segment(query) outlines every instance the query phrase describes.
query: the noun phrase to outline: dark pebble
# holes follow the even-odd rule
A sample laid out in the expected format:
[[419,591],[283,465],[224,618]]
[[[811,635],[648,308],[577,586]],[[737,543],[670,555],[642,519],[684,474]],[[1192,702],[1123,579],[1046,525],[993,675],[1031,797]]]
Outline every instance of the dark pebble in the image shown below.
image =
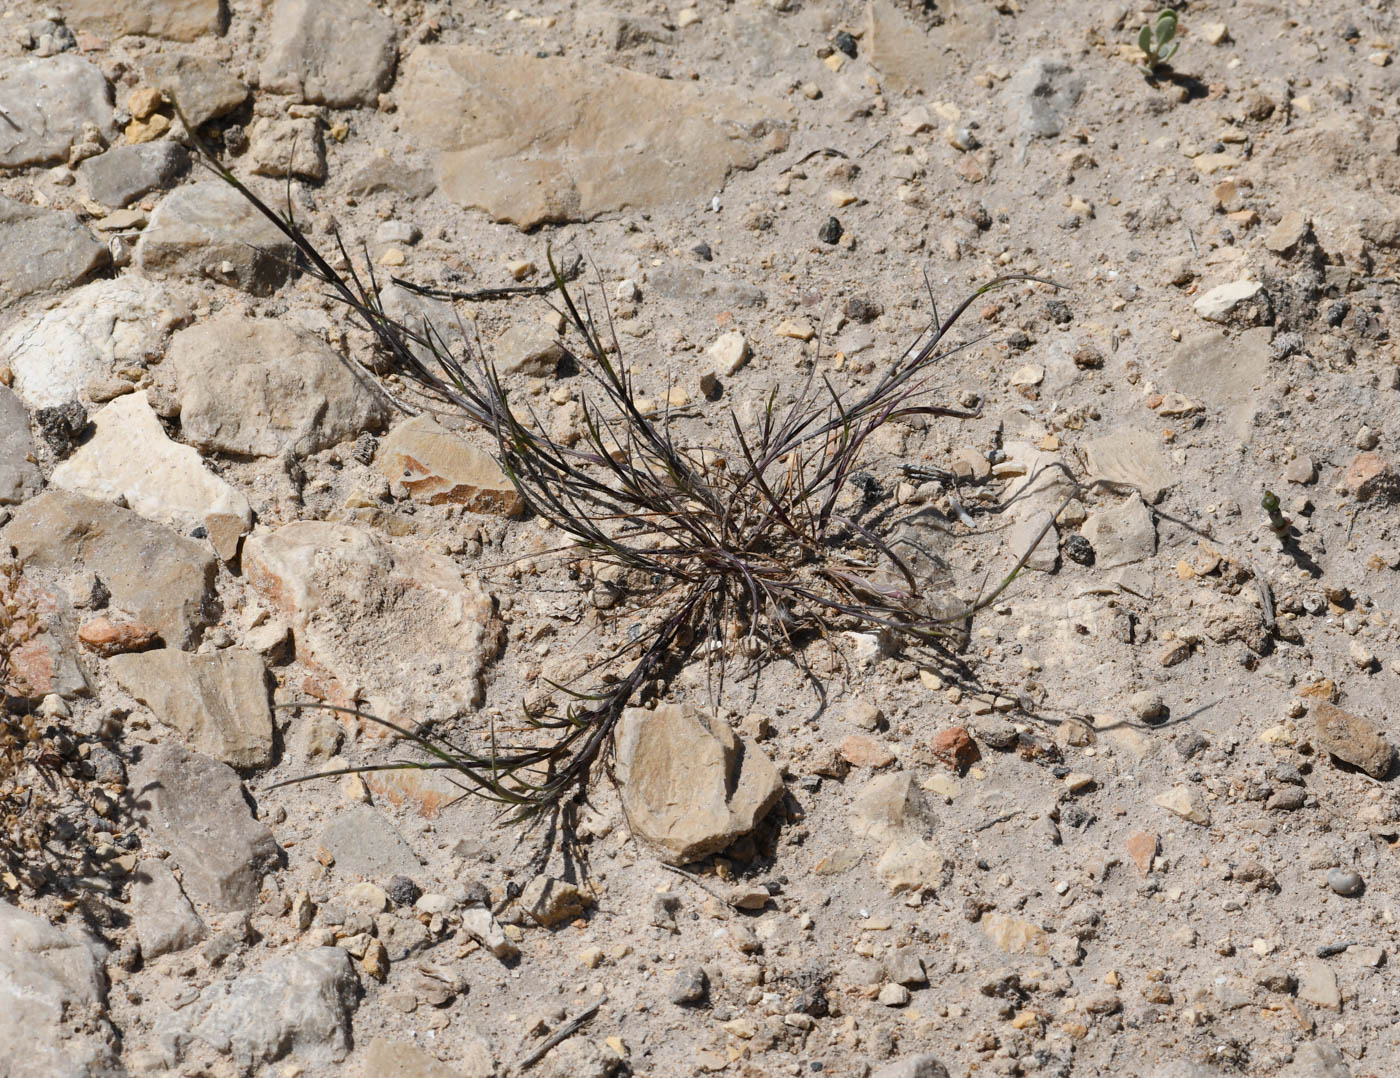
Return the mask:
[[1069,559],[1081,565],[1092,565],[1095,559],[1095,551],[1089,540],[1080,534],[1070,533],[1064,540],[1064,552]]
[[851,58],[855,58],[858,53],[857,43],[851,34],[841,30],[831,39],[834,47]]
[[391,877],[386,881],[384,891],[395,906],[412,906],[421,895],[421,888],[411,879],[402,875],[396,875]]
[[709,262],[713,260],[713,252],[709,245],[703,242],[697,244],[691,248],[691,252],[701,261]]
[[844,233],[843,227],[838,219],[834,217],[829,217],[819,230],[818,237],[820,241],[829,244],[837,244]]

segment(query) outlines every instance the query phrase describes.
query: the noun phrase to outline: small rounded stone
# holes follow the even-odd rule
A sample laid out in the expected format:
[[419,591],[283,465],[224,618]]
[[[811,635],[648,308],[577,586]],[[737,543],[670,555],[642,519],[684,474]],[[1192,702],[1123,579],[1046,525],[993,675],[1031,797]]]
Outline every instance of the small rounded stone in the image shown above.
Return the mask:
[[1349,869],[1333,868],[1327,873],[1327,881],[1330,888],[1339,895],[1346,896],[1353,896],[1359,894],[1363,887],[1363,880],[1359,873]]

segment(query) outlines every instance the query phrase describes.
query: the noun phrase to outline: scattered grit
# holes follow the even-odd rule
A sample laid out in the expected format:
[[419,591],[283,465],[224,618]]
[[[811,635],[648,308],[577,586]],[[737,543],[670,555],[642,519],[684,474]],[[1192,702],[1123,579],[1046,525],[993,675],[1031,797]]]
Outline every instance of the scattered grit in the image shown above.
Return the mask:
[[[1400,229],[1399,25],[1388,3],[1182,3],[1175,66],[1146,79],[1132,43],[1153,9],[1013,0],[564,5],[352,0],[17,0],[0,15],[0,523],[46,631],[14,654],[16,678],[58,747],[44,828],[52,854],[11,865],[0,904],[0,1070],[7,1075],[881,1075],[1381,1076],[1397,1070],[1395,701],[1400,700],[1400,369],[1391,335]],[[817,368],[839,386],[866,385],[941,310],[999,272],[1037,273],[1068,286],[1018,285],[977,301],[966,347],[936,369],[935,397],[981,416],[892,425],[881,433],[861,489],[933,548],[963,601],[1008,570],[1063,496],[1054,462],[1100,484],[1069,505],[1011,589],[973,621],[965,678],[952,681],[874,637],[843,640],[841,663],[815,653],[826,702],[784,661],[715,684],[701,665],[659,684],[660,707],[628,714],[613,762],[573,820],[577,843],[509,826],[435,774],[392,772],[272,788],[286,778],[393,756],[374,728],[271,704],[322,699],[480,739],[624,639],[634,617],[623,582],[558,553],[457,416],[404,416],[375,384],[367,338],[287,264],[281,238],[195,161],[172,99],[233,168],[330,248],[335,229],[376,273],[463,292],[542,282],[546,249],[584,255],[641,393],[698,446],[722,442],[730,407],[746,421]],[[588,378],[568,364],[557,318],[538,297],[447,304],[388,289],[390,309],[480,342],[518,398],[576,437]]]

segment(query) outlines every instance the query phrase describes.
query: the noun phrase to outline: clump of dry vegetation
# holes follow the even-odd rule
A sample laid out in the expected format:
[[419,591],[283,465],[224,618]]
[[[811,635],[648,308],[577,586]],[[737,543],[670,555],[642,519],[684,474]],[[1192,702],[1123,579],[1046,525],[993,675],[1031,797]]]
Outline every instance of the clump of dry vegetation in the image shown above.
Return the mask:
[[813,367],[796,396],[780,405],[776,392],[748,425],[731,410],[725,444],[694,446],[679,441],[669,411],[642,411],[606,311],[596,315],[583,289],[577,297],[551,256],[553,306],[566,320],[573,361],[589,386],[582,399],[583,437],[570,445],[558,439],[534,410],[515,401],[480,347],[450,346],[444,333],[426,319],[414,326],[387,313],[372,265],[360,271],[338,236],[330,257],[318,250],[290,213],[277,213],[206,151],[208,164],[274,223],[296,247],[299,262],[371,333],[381,355],[362,362],[412,390],[413,399],[391,392],[402,411],[445,407],[474,422],[494,439],[496,457],[531,513],[567,536],[570,557],[589,561],[595,580],[615,585],[641,628],[594,670],[595,692],[568,691],[572,705],[525,712],[526,737],[502,745],[493,729],[485,750],[474,753],[423,727],[409,730],[368,715],[416,744],[429,758],[348,770],[424,767],[452,771],[467,789],[532,814],[585,785],[592,768],[606,753],[622,710],[656,687],[657,676],[697,658],[708,660],[720,676],[730,660],[758,667],[778,655],[795,663],[820,684],[805,655],[815,643],[840,652],[845,632],[879,633],[909,647],[951,654],[967,619],[1007,587],[1025,561],[971,602],[959,601],[928,576],[928,558],[912,559],[894,547],[887,513],[877,509],[858,480],[875,432],[887,423],[916,416],[975,416],[933,401],[930,380],[936,364],[969,342],[956,343],[949,334],[976,298],[1011,281],[1051,281],[1018,275],[990,280],[940,320],[935,302],[928,330],[869,388],[857,393],[839,388]]

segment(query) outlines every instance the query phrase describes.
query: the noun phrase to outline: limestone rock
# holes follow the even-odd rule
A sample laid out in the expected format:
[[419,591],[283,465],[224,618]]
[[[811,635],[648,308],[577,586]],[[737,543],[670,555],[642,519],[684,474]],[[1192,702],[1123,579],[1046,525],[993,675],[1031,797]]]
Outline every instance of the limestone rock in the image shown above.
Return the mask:
[[413,167],[389,155],[387,151],[381,149],[348,173],[345,181],[346,191],[351,194],[362,196],[388,191],[396,193],[415,200],[425,198],[436,189],[437,183],[433,170],[427,168]]
[[875,777],[865,784],[851,805],[848,821],[853,834],[888,842],[907,834],[917,836],[935,826],[936,818],[921,789],[910,772],[898,772]]
[[617,11],[606,7],[591,7],[580,10],[575,20],[575,30],[582,35],[599,37],[607,47],[615,51],[623,51],[650,43],[673,44],[676,36],[659,19]]
[[4,600],[14,602],[27,621],[30,612],[37,616],[37,623],[18,646],[10,647],[8,668],[0,678],[0,686],[6,694],[25,699],[37,704],[50,694],[57,694],[65,699],[88,693],[90,689],[85,671],[77,660],[69,611],[63,597],[37,584],[31,571],[22,571],[13,588],[5,588]]
[[1018,559],[1030,552],[1026,562],[1026,568],[1048,573],[1054,572],[1059,560],[1058,533],[1052,513],[1048,510],[1040,510],[1031,513],[1012,527],[1007,538],[1010,553]]
[[[33,207],[0,195],[0,306],[35,292],[77,284],[97,269],[111,261],[109,252],[73,214]],[[6,129],[0,124],[0,133]]]
[[1048,935],[1044,929],[1030,922],[1002,914],[989,913],[982,916],[981,923],[985,935],[1001,950],[1008,953],[1028,954],[1044,956],[1049,950]]
[[876,865],[876,872],[895,895],[905,891],[934,890],[947,884],[951,880],[953,866],[934,846],[919,836],[903,834],[895,838]]
[[506,374],[524,374],[539,377],[551,377],[555,374],[566,353],[565,347],[551,328],[541,325],[516,325],[511,327],[497,339],[494,346],[493,357],[499,371]]
[[115,4],[105,0],[65,0],[64,12],[71,25],[108,37],[135,35],[155,37],[178,41],[192,41],[206,34],[222,34],[227,26],[227,11],[222,0],[125,0]]
[[874,0],[867,7],[866,34],[860,45],[861,52],[880,73],[882,88],[899,93],[923,92],[932,96],[936,88],[937,72],[946,66],[948,51],[968,43],[985,41],[995,35],[995,14],[987,5],[976,0],[942,0],[936,9],[943,20],[941,25],[930,29],[908,17],[897,5],[886,0]]
[[[475,579],[465,582],[452,561],[410,545],[399,546],[367,530],[341,524],[305,521],[288,524],[273,532],[256,532],[245,542],[242,564],[250,583],[291,622],[298,655],[315,670],[309,688],[332,703],[348,703],[356,686],[375,714],[392,721],[411,715],[416,719],[444,718],[475,706],[480,697],[482,672],[497,646],[499,630],[490,596]],[[434,697],[424,714],[424,694]]]
[[336,352],[316,335],[271,319],[253,319],[225,312],[173,336],[165,364],[173,374],[179,396],[182,438],[202,450],[247,456],[307,455],[351,439],[367,429],[377,429],[388,419],[391,405],[376,387],[357,377]]
[[187,533],[202,525],[213,538],[221,556],[229,561],[236,552],[236,538],[251,526],[251,512],[246,496],[206,469],[197,450],[170,440],[143,391],[116,398],[93,417],[94,434],[53,471],[51,485],[107,502],[123,499],[134,512]]
[[1267,324],[1273,320],[1273,311],[1271,299],[1260,282],[1247,280],[1240,280],[1216,287],[1206,292],[1195,301],[1194,308],[1198,316],[1208,321],[1226,324],[1255,325]]
[[0,505],[17,504],[37,493],[43,487],[43,479],[33,455],[35,448],[30,429],[29,413],[22,400],[8,388],[0,387]]
[[235,190],[219,179],[183,185],[167,196],[156,209],[135,247],[135,263],[142,272],[155,277],[207,277],[257,295],[269,294],[287,278],[294,251],[290,241]]
[[618,209],[644,210],[675,201],[708,199],[734,169],[750,169],[770,153],[786,148],[789,108],[785,103],[573,59],[501,56],[467,45],[417,47],[406,62],[400,101],[406,129],[419,142],[439,150],[440,185],[449,199],[525,229],[544,223],[587,220]]
[[86,160],[78,171],[79,178],[90,199],[110,207],[124,207],[152,191],[171,187],[189,168],[190,160],[189,150],[175,142],[162,140],[140,144],[118,145],[101,154]]
[[300,95],[305,101],[339,108],[374,104],[379,93],[389,88],[397,55],[394,24],[364,0],[276,0],[270,23],[271,45],[261,67],[260,78],[263,90]]
[[462,911],[461,916],[463,930],[500,960],[505,961],[515,957],[519,954],[519,949],[505,935],[503,930],[489,909],[482,907],[475,907]]
[[182,871],[185,890],[199,900],[219,910],[245,909],[256,903],[263,873],[276,866],[282,851],[268,829],[252,817],[236,772],[223,763],[168,742],[146,747],[131,775],[131,790],[154,840],[169,851]]
[[401,483],[413,497],[429,504],[453,503],[462,505],[471,511],[517,517],[525,510],[524,500],[493,458],[442,427],[430,415],[422,415],[400,423],[381,441],[374,464],[391,481]]
[[111,1047],[115,1039],[105,1016],[106,992],[102,966],[90,946],[48,923],[43,917],[22,910],[6,901],[0,901],[0,1044],[6,1078],[89,1078],[122,1073]]
[[68,573],[78,568],[97,575],[109,591],[112,605],[155,627],[170,647],[192,647],[201,629],[211,622],[216,563],[213,555],[196,542],[183,537],[128,510],[65,491],[48,491],[22,504],[3,533],[3,541],[15,546],[27,569]]
[[1347,1064],[1346,1058],[1336,1044],[1326,1040],[1314,1040],[1299,1044],[1293,1055],[1293,1062],[1280,1072],[1280,1078],[1353,1078],[1353,1072]]
[[186,309],[157,284],[135,277],[123,277],[113,280],[100,280],[76,289],[51,308],[20,319],[0,336],[0,363],[13,369],[15,391],[33,408],[60,406],[86,395],[87,385],[110,377],[115,366],[144,366],[161,355],[167,328],[187,315]]
[[181,1033],[201,1039],[216,1051],[231,1056],[234,1064],[248,1072],[291,1055],[301,1064],[326,1066],[342,1061],[350,1050],[351,1018],[362,992],[349,955],[339,947],[321,947],[309,950],[275,955],[255,970],[241,974],[235,980],[218,982],[205,989],[197,1003],[183,1011],[174,1012],[156,1025],[162,1039],[179,1044]]
[[616,769],[621,788],[622,803],[635,834],[661,848],[667,861],[680,864],[717,852],[751,831],[782,795],[785,789],[776,768],[755,744],[738,738],[728,724],[692,706],[669,704],[653,711],[632,707],[624,712],[616,736]]
[[160,53],[145,69],[146,79],[177,104],[195,130],[209,121],[235,111],[247,100],[249,88],[228,72],[226,65],[214,60],[191,55]]
[[0,98],[8,111],[0,126],[0,168],[15,168],[65,160],[71,147],[81,140],[85,124],[95,125],[105,141],[114,138],[116,133],[107,82],[97,67],[72,53],[45,58],[8,58],[0,61]]
[[[364,1073],[379,1078],[468,1078],[467,1073],[457,1066],[444,1063],[409,1041],[392,1041],[382,1037],[375,1037],[370,1043],[364,1059]],[[495,1069],[493,1067],[483,1074],[478,1073],[476,1078],[494,1078]]]
[[190,747],[240,769],[263,767],[272,761],[273,725],[268,699],[267,676],[261,658],[251,651],[231,649],[196,655],[169,648],[156,651],[115,656],[108,665],[123,689],[149,707],[160,721],[180,732]]
[[1384,736],[1382,729],[1375,723],[1346,711],[1326,701],[1315,704],[1313,712],[1319,746],[1346,763],[1360,768],[1374,778],[1385,779],[1394,765],[1395,749]]
[[1325,1009],[1336,1011],[1341,1009],[1341,997],[1335,972],[1325,961],[1315,958],[1307,958],[1302,961],[1299,970],[1297,995],[1299,999]]
[[1284,214],[1265,238],[1264,244],[1267,249],[1278,254],[1289,254],[1307,236],[1311,229],[1311,223],[1304,214],[1296,210],[1292,210]]
[[1151,558],[1156,553],[1156,533],[1152,515],[1141,498],[1135,496],[1120,506],[1090,515],[1082,526],[1081,533],[1094,546],[1096,564],[1101,568],[1111,569]]
[[254,174],[276,177],[296,176],[319,182],[326,177],[325,147],[320,124],[312,118],[284,119],[261,117],[251,125],[248,133],[250,141],[249,156]]
[[420,862],[408,844],[382,813],[367,805],[355,804],[339,811],[320,837],[320,845],[333,857],[336,870],[342,874],[379,878],[400,874],[411,876],[421,868]]
[[1135,487],[1149,504],[1156,504],[1174,483],[1177,476],[1160,450],[1160,439],[1149,432],[1135,429],[1121,429],[1089,442],[1086,449],[1092,479]]
[[207,927],[195,912],[171,870],[163,860],[147,859],[138,863],[132,877],[131,908],[143,958],[148,961],[161,955],[187,949],[207,936]]
[[1206,798],[1199,788],[1192,786],[1179,785],[1154,797],[1154,803],[1177,816],[1202,826],[1210,826],[1211,816]]
[[1050,138],[1059,134],[1084,90],[1085,80],[1065,61],[1036,56],[1020,69],[1008,84],[1008,92],[1014,110],[1020,114],[1020,130],[1027,138]]

